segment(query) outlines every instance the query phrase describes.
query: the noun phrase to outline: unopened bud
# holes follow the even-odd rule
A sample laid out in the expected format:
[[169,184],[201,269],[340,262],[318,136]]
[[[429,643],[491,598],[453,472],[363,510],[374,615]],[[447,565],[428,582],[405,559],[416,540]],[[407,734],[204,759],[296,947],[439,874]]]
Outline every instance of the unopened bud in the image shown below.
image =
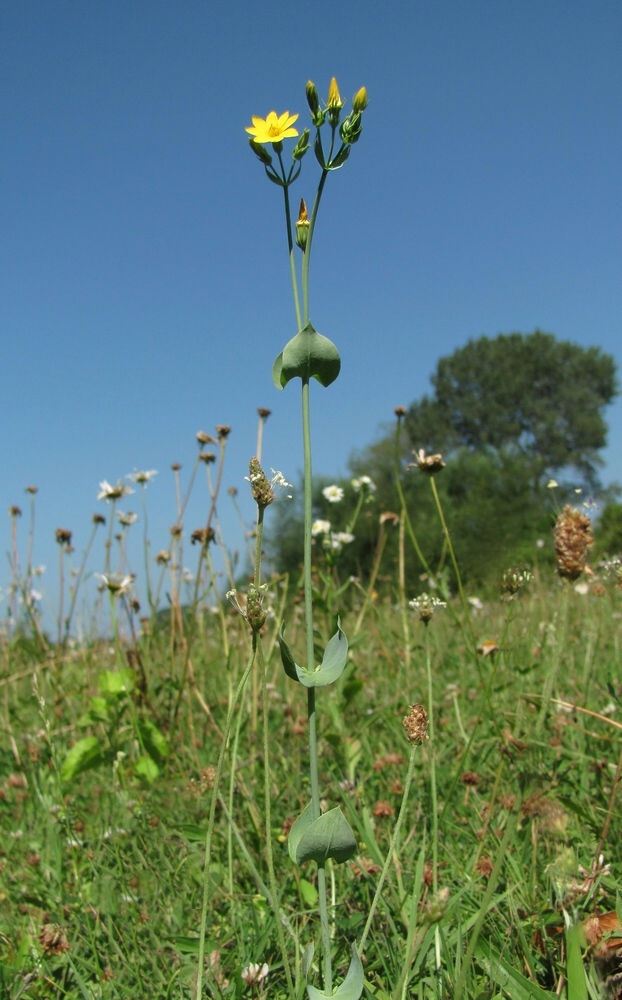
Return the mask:
[[310,224],[308,217],[306,205],[304,199],[301,199],[299,215],[296,225],[296,243],[303,251],[306,249]]
[[354,96],[352,100],[352,108],[353,112],[358,113],[362,112],[368,107],[368,101],[367,92],[365,87],[361,87]]
[[257,142],[251,138],[249,141],[249,145],[251,149],[262,163],[266,166],[272,165],[272,157],[268,152],[264,145]]
[[335,76],[331,80],[329,87],[327,103],[327,108],[339,108],[343,107],[343,102],[340,95],[337,82]]
[[301,135],[297,143],[292,152],[293,161],[300,161],[309,149],[309,142],[310,130],[306,128]]
[[449,904],[450,892],[448,888],[443,888],[430,897],[424,909],[425,918],[430,924],[437,923],[443,918]]
[[320,105],[318,92],[314,83],[309,80],[306,85],[306,96],[308,105],[312,116],[316,116],[320,111]]
[[355,112],[346,118],[342,124],[340,130],[340,135],[344,143],[348,144],[352,144],[358,141],[363,128],[362,121],[362,117],[360,112]]

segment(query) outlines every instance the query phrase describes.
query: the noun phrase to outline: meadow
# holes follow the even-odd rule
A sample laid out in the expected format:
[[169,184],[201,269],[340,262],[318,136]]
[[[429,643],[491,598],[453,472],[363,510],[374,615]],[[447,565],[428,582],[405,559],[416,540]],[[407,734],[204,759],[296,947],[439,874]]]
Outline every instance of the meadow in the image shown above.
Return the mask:
[[[379,566],[393,582],[380,588],[365,578],[343,589],[333,557],[313,544],[316,660],[336,628],[336,604],[349,645],[345,670],[318,698],[319,786],[323,814],[339,806],[355,835],[355,849],[345,863],[326,860],[330,945],[337,978],[348,969],[351,942],[360,942],[366,997],[615,997],[620,995],[620,872],[622,837],[618,792],[622,768],[619,623],[622,609],[615,561],[576,581],[562,580],[552,567],[509,573],[487,600],[448,592],[445,577],[400,581],[398,565]],[[284,950],[296,996],[315,969],[307,948],[318,917],[318,869],[313,861],[296,866],[287,853],[288,833],[310,794],[308,726],[304,696],[283,669],[278,630],[285,619],[290,649],[304,647],[304,599],[299,580],[269,578],[258,636],[264,667],[248,666],[251,626],[210,582],[210,531],[205,530],[195,601],[183,602],[179,566],[169,553],[167,589],[176,597],[168,609],[139,618],[129,584],[110,572],[98,593],[113,609],[109,637],[50,637],[23,611],[22,625],[4,633],[1,650],[0,865],[0,973],[6,998],[118,998],[194,997],[205,884],[209,892],[203,958],[205,996],[288,997]],[[413,704],[423,705],[431,722],[427,736],[410,745],[402,722]],[[278,903],[265,856],[269,834]],[[207,873],[205,843],[213,804],[213,829]],[[172,544],[185,541],[182,522]],[[232,599],[248,614],[243,595]]]

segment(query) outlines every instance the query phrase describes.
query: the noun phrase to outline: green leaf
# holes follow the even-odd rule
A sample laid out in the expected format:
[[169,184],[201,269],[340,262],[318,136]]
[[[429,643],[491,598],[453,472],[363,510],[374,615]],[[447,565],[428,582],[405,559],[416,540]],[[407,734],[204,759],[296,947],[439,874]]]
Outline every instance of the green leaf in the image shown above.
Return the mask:
[[97,737],[85,737],[77,742],[69,751],[62,765],[60,772],[61,780],[69,783],[79,774],[98,765],[102,759],[102,747]]
[[575,925],[568,928],[566,932],[567,956],[567,965],[566,972],[568,983],[567,994],[568,1000],[588,1000],[587,984],[582,956],[581,943],[581,929]]
[[338,377],[341,365],[339,353],[335,345],[327,338],[319,334],[309,322],[306,327],[290,340],[284,349],[274,362],[272,373],[273,381],[277,389],[282,389],[292,379],[298,377],[305,379],[316,378],[325,388]]
[[299,677],[299,673],[302,669],[295,663],[292,652],[283,635],[284,624],[283,622],[279,631],[278,639],[281,655],[282,663],[286,673],[293,680],[298,681]]
[[300,891],[305,904],[311,908],[317,907],[318,897],[318,891],[314,885],[304,878],[300,878]]
[[160,771],[159,767],[151,757],[145,756],[139,757],[134,766],[134,770],[136,774],[150,784],[152,784],[159,777]]
[[[364,976],[363,967],[356,948],[356,944],[352,944],[352,957],[346,977],[341,985],[331,994],[332,998],[339,998],[339,1000],[359,1000],[364,988]],[[307,984],[307,992],[310,1000],[322,1000],[328,995],[317,989],[310,984]]]
[[488,942],[479,942],[476,947],[475,954],[480,965],[494,980],[496,984],[504,988],[514,1000],[556,1000],[557,995],[542,988],[525,977],[512,966],[509,961]]
[[340,622],[338,618],[338,630],[328,643],[321,664],[313,673],[300,671],[297,677],[305,687],[323,687],[335,682],[342,673],[346,666],[348,650],[348,640],[341,628]]
[[103,697],[96,696],[91,698],[90,705],[90,715],[98,721],[106,722],[110,721],[107,700]]
[[144,748],[155,761],[159,763],[168,756],[169,748],[166,739],[156,726],[149,720],[141,720],[138,724],[140,735]]
[[124,668],[117,671],[106,671],[101,674],[98,679],[98,683],[99,689],[104,696],[108,696],[115,697],[132,691],[134,687],[134,672],[128,668]]
[[281,658],[286,674],[292,679],[297,680],[307,688],[327,686],[337,680],[345,668],[347,660],[348,648],[348,640],[341,628],[340,620],[338,618],[338,630],[328,643],[325,650],[322,662],[313,672],[305,670],[294,661],[293,655],[283,636],[283,626],[281,626],[278,639],[281,653]]
[[187,936],[176,935],[169,939],[174,948],[183,954],[198,954],[199,948],[200,938]]
[[336,807],[313,820],[312,806],[310,802],[301,815],[295,822],[290,831],[288,846],[290,856],[296,864],[301,865],[313,859],[322,866],[328,858],[333,858],[337,864],[342,863],[352,857],[356,850],[356,841],[353,831],[339,807]]

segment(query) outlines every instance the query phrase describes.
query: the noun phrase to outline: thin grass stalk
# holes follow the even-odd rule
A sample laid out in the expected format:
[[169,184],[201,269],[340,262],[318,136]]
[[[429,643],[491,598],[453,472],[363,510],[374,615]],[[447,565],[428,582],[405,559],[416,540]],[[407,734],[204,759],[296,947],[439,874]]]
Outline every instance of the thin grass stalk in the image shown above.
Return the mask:
[[71,591],[71,600],[65,624],[65,631],[62,645],[66,645],[69,635],[78,595],[79,590],[83,577],[86,565],[100,522],[94,520],[93,528],[82,558],[75,581],[74,586]]
[[557,677],[566,643],[570,595],[570,585],[564,582],[564,592],[562,602],[562,610],[560,628],[556,637],[553,660],[545,678],[542,696],[542,703],[534,731],[534,736],[536,740],[540,739],[544,725],[550,709],[550,700]]

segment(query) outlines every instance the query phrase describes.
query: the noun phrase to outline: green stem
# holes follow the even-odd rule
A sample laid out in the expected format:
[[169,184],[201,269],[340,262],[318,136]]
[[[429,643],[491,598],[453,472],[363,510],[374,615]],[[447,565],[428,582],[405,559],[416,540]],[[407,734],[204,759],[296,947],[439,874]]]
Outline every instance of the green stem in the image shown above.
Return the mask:
[[[289,259],[290,269],[297,325],[298,332],[302,329],[300,306],[296,268],[294,246],[292,236],[292,230],[291,211],[289,199],[288,185],[284,184],[283,188],[284,196],[286,220]],[[257,456],[259,461],[261,456]],[[278,158],[281,159],[281,153]]]
[[313,207],[309,228],[306,247],[303,254],[302,273],[303,313],[303,329],[309,322],[309,296],[308,291],[309,269],[312,243],[315,225],[321,199],[324,187],[329,171],[324,168],[320,179]]
[[[304,579],[307,670],[311,672],[315,667],[313,624],[312,582],[312,467],[309,395],[310,391],[309,378],[302,378],[302,414],[304,457]],[[332,971],[329,920],[328,914],[325,866],[318,864],[318,895],[323,951],[324,991],[327,996],[332,995]],[[320,802],[315,688],[308,688],[308,713],[311,793],[313,818],[318,819],[320,815]],[[306,288],[306,280],[303,274],[303,294]],[[318,200],[316,198],[315,215]]]
[[434,697],[432,668],[428,624],[425,623],[425,643],[426,665],[428,692],[428,727],[430,758],[430,779],[432,806],[432,823],[433,887],[434,894],[438,891],[438,815],[435,757],[436,753],[434,721]]
[[463,587],[461,576],[450,535],[445,519],[434,477],[430,475],[430,482],[437,510],[452,562],[465,619],[472,644],[474,650],[476,643],[473,630],[469,607]]
[[538,740],[541,736],[543,727],[550,708],[550,700],[561,662],[562,654],[566,644],[566,635],[568,619],[570,588],[570,584],[564,583],[564,594],[562,608],[561,628],[556,636],[555,651],[552,665],[546,677],[543,690],[541,707],[534,731],[534,739]]

